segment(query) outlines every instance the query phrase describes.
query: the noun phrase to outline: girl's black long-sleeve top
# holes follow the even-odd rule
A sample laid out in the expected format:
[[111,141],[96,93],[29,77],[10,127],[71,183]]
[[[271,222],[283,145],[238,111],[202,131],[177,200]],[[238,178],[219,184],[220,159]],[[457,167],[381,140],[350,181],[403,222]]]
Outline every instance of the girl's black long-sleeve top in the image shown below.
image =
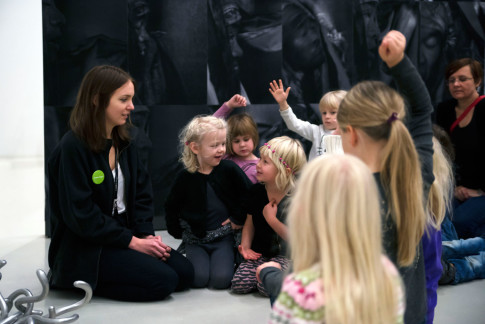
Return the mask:
[[248,189],[252,184],[246,175],[234,162],[227,160],[222,160],[212,171],[209,175],[205,175],[198,172],[191,173],[186,170],[182,170],[177,176],[173,186],[165,204],[167,229],[172,236],[179,239],[182,237],[183,229],[180,223],[181,219],[187,222],[193,234],[200,238],[204,237],[206,233],[205,227],[207,214],[207,183],[211,186],[218,198],[222,201],[229,211],[229,217],[232,222],[238,225],[243,225],[246,218],[246,212],[243,208],[243,203],[247,196]]

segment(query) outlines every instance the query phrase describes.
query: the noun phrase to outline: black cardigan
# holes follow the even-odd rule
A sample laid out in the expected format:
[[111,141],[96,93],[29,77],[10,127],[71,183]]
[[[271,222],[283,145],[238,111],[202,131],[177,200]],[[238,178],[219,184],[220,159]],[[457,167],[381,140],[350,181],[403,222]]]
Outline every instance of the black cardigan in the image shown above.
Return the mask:
[[[89,283],[94,290],[97,283],[99,257],[103,245],[127,248],[133,236],[154,235],[152,222],[153,210],[151,184],[148,174],[139,159],[136,147],[133,143],[123,143],[119,155],[119,162],[124,178],[124,182],[127,219],[122,224],[111,216],[113,206],[114,182],[109,164],[109,152],[112,142],[108,139],[105,149],[99,153],[93,152],[70,130],[61,140],[48,161],[48,172],[50,215],[52,226],[52,236],[48,254],[49,266],[51,270],[50,283],[56,287],[71,288],[74,281],[83,280]],[[104,180],[99,184],[94,183],[93,174],[97,171],[104,172]]]
[[243,209],[243,203],[247,196],[248,189],[252,184],[246,175],[234,162],[227,160],[222,160],[219,165],[215,167],[209,175],[201,174],[197,172],[191,173],[184,169],[178,174],[165,205],[167,228],[168,232],[174,237],[179,239],[182,237],[183,229],[180,224],[180,219],[185,220],[189,225],[193,234],[200,238],[204,237],[206,233],[205,227],[207,212],[207,182],[210,184],[216,194],[228,209],[230,220],[236,224],[243,225],[246,218],[246,213]]

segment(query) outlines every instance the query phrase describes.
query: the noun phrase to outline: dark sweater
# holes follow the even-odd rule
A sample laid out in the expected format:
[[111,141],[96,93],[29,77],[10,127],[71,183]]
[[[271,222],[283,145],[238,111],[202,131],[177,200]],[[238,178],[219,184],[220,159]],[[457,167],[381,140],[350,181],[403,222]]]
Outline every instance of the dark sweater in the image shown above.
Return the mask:
[[[286,256],[287,250],[286,243],[271,227],[267,222],[263,214],[264,207],[269,203],[268,196],[265,186],[260,183],[256,183],[249,189],[248,202],[245,208],[247,210],[247,214],[251,215],[254,228],[254,235],[251,245],[251,249],[261,254],[265,257],[271,258],[280,255]],[[279,221],[285,224],[287,215],[286,210],[288,202],[288,196],[284,196],[278,205],[276,217]]]
[[[430,186],[434,180],[433,169],[432,126],[431,115],[433,110],[430,98],[425,85],[417,71],[406,56],[399,64],[389,70],[396,82],[399,91],[406,101],[408,112],[405,122],[414,142],[421,164],[421,169],[423,180],[423,203],[427,199]],[[417,248],[416,258],[410,267],[398,267],[404,283],[406,299],[405,323],[411,324],[424,322],[427,310],[425,270],[422,243]],[[380,179],[380,173],[375,175],[381,197],[381,208],[383,220],[383,246],[390,259],[397,265],[397,232],[395,224],[392,220],[392,215],[387,215],[388,207],[387,199],[389,195],[385,190]]]
[[[94,153],[70,130],[61,140],[48,161],[48,174],[50,214],[52,226],[52,236],[48,254],[49,266],[51,270],[50,284],[56,287],[71,288],[74,281],[83,280],[89,283],[94,290],[97,284],[98,264],[102,246],[107,245],[116,247],[127,248],[133,236],[154,235],[152,222],[153,214],[151,185],[148,174],[139,159],[135,144],[124,143],[120,149],[119,162],[124,178],[126,209],[126,217],[122,223],[111,216],[113,207],[114,189],[114,181],[109,164],[109,152],[112,142],[108,139],[105,148],[101,153]],[[97,185],[93,179],[95,171],[104,173],[104,180]]]
[[455,109],[457,102],[454,98],[441,103],[437,106],[437,124],[443,128],[449,134],[455,150],[455,159],[454,163],[456,184],[472,189],[480,189],[485,190],[485,99],[482,99],[475,107],[472,118],[469,124],[463,128],[458,125],[450,134],[450,127],[456,119],[456,114]]
[[187,222],[193,234],[200,238],[204,237],[206,233],[207,209],[207,183],[209,183],[215,193],[228,209],[230,219],[234,224],[243,225],[246,218],[246,214],[242,207],[244,199],[246,199],[248,189],[252,184],[246,175],[234,162],[227,160],[222,160],[218,166],[216,166],[208,176],[198,172],[190,173],[186,170],[182,170],[177,176],[173,186],[165,204],[167,228],[168,232],[174,237],[179,239],[182,237],[183,229],[180,223],[180,219]]

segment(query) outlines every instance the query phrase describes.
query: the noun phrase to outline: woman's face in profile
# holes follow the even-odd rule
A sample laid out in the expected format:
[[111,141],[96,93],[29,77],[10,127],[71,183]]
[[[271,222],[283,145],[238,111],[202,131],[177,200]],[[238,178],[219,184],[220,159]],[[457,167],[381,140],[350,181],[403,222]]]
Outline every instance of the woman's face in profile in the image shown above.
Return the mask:
[[111,97],[109,104],[105,111],[106,121],[106,126],[108,131],[114,127],[124,125],[128,119],[131,112],[134,108],[133,101],[134,93],[134,86],[132,81],[129,81],[115,91]]

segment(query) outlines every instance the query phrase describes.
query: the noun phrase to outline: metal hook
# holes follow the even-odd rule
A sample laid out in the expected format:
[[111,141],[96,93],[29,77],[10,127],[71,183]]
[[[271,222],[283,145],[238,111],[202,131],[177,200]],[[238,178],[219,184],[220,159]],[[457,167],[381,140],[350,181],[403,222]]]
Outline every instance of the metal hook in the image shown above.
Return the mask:
[[69,312],[73,311],[80,308],[86,304],[90,302],[91,299],[93,294],[91,286],[87,283],[83,281],[75,281],[73,285],[77,288],[79,288],[85,291],[85,295],[84,298],[77,302],[71,305],[61,308],[60,309],[56,311],[56,309],[54,306],[50,306],[49,309],[49,317],[52,318],[56,318],[56,317],[66,313]]
[[[19,289],[10,294],[5,300],[6,303],[8,308],[8,311],[11,311],[13,307],[13,303],[16,298],[22,295],[29,296],[27,297],[31,297],[34,295],[28,289],[24,288],[23,289]],[[33,304],[28,304],[28,306],[26,307],[22,305],[15,305],[19,311],[20,310],[23,314],[27,314],[27,315],[31,314],[31,313],[33,309]]]
[[[27,304],[32,305],[32,309],[34,303],[42,300],[46,298],[48,294],[49,290],[49,286],[48,281],[46,274],[43,270],[39,269],[36,272],[38,278],[40,282],[42,287],[42,291],[40,295],[36,296],[32,296],[22,297],[18,298],[15,302],[15,307],[20,310],[21,310],[22,304]],[[34,314],[38,315],[42,315],[42,311],[33,311]],[[27,314],[25,315],[29,315],[32,313],[30,312]]]

